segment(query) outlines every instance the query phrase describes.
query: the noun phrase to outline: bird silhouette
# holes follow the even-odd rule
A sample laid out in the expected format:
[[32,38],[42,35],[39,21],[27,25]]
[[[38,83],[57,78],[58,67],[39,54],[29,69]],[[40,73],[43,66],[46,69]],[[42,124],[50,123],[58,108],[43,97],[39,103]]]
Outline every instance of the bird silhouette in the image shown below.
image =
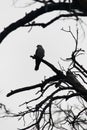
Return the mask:
[[36,71],[39,70],[39,65],[40,67],[41,60],[44,56],[45,55],[45,51],[42,46],[43,45],[39,45],[35,46],[37,47],[35,54],[36,59],[35,60],[35,69]]

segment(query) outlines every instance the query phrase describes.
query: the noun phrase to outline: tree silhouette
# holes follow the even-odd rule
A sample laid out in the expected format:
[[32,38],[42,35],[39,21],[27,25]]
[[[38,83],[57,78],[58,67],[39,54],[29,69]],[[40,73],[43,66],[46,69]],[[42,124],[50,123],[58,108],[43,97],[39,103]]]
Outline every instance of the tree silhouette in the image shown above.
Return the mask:
[[[70,61],[70,64],[68,68],[65,72],[61,69],[60,70],[56,68],[53,64],[48,61],[44,59],[40,59],[43,64],[44,64],[49,67],[51,72],[52,71],[56,74],[45,79],[40,83],[30,86],[13,90],[7,94],[7,97],[11,96],[14,94],[19,93],[25,91],[35,90],[37,89],[36,97],[31,100],[20,105],[21,106],[26,106],[26,110],[23,111],[17,114],[13,114],[13,117],[18,117],[26,122],[25,116],[27,115],[31,116],[31,120],[29,121],[29,125],[22,128],[19,130],[24,130],[28,129],[35,130],[57,130],[55,129],[62,130],[69,130],[67,129],[76,130],[86,130],[87,119],[86,114],[87,116],[87,109],[86,105],[87,99],[87,91],[85,86],[87,85],[86,81],[85,81],[87,77],[87,70],[78,62],[77,57],[83,54],[84,54],[84,50],[82,48],[78,49],[78,36],[79,32],[78,27],[76,31],[76,36],[74,36],[70,27],[69,26],[69,30],[61,29],[64,31],[71,34],[75,41],[75,47],[70,57],[65,59],[67,60],[65,61]],[[35,0],[33,1],[37,3],[37,2],[41,4],[41,7],[35,10],[28,13],[22,18],[11,24],[3,30],[0,34],[0,42],[2,42],[6,36],[20,27],[39,26],[43,28],[45,28],[54,22],[58,20],[63,17],[74,17],[77,22],[81,19],[79,18],[87,16],[87,4],[86,0],[66,0],[62,1],[62,0],[57,1],[51,0]],[[58,16],[51,19],[46,24],[43,19],[43,23],[38,23],[34,20],[38,17],[43,15],[43,14],[51,12],[57,10],[55,11],[60,11],[62,12]],[[72,99],[77,100],[79,102],[79,106],[67,106],[64,110],[63,106],[64,102],[67,102]],[[38,57],[35,56],[29,56],[34,60]],[[52,93],[51,91],[46,97],[46,93],[52,89]],[[34,103],[34,106],[29,104]],[[8,115],[12,114],[9,111]],[[79,77],[81,80],[77,79]]]

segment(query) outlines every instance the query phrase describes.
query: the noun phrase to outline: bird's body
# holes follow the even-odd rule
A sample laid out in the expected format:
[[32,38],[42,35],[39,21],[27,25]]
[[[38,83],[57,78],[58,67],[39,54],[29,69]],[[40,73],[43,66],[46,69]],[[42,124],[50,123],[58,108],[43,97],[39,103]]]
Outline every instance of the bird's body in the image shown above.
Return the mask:
[[39,68],[39,66],[41,62],[41,60],[44,56],[45,51],[44,50],[42,46],[41,45],[37,45],[37,48],[35,54],[36,59],[35,60],[35,70],[38,70]]

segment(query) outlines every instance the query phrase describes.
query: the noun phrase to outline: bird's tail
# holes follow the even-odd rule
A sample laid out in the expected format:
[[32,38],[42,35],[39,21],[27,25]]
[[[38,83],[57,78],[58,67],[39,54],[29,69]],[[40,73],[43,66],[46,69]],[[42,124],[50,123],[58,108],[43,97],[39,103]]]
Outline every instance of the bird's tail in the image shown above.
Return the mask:
[[39,70],[39,66],[35,66],[35,69],[36,71]]
[[35,70],[37,70],[35,71],[39,70],[40,62],[39,60],[36,60]]

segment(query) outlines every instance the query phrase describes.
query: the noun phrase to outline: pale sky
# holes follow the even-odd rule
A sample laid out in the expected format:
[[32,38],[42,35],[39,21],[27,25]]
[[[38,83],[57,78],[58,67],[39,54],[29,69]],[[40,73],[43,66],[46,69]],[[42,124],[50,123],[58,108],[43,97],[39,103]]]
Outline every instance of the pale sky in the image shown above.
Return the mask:
[[[34,71],[34,60],[32,60],[29,56],[34,54],[36,47],[37,44],[42,44],[45,50],[45,59],[57,66],[59,69],[58,61],[60,61],[60,63],[64,65],[65,69],[67,68],[67,63],[60,60],[60,57],[64,58],[68,57],[75,45],[74,40],[71,36],[71,35],[62,31],[61,30],[62,27],[67,27],[64,29],[68,29],[68,26],[71,25],[75,28],[75,20],[73,25],[72,20],[66,21],[60,20],[58,23],[58,21],[49,26],[45,29],[40,28],[42,27],[37,27],[33,28],[31,32],[28,32],[30,28],[20,28],[16,30],[6,37],[0,46],[0,103],[6,104],[7,108],[11,111],[14,112],[18,110],[18,105],[31,98],[29,96],[33,96],[33,92],[29,92],[13,95],[12,97],[6,98],[6,95],[10,90],[28,86],[33,85],[40,82],[44,80],[44,76],[50,77],[53,74],[48,67],[41,63],[40,70],[37,72]],[[30,11],[33,7],[37,8],[36,7],[35,5],[29,7],[23,8],[22,7],[30,0],[24,0],[23,4],[20,0],[19,0],[19,4],[18,2],[15,8],[13,5],[12,0],[3,0],[0,4],[0,30],[3,30],[3,28],[14,22],[25,15],[25,12],[30,12]],[[8,118],[8,121],[5,117],[5,119],[0,119],[0,130],[16,130],[17,126],[20,126],[15,118],[11,119]],[[48,15],[50,16],[44,15],[38,19],[37,20],[43,22],[44,19],[45,23],[52,15],[57,17],[58,13],[54,12],[51,14]],[[81,31],[80,38],[80,46],[84,48],[86,47],[87,48],[86,42],[87,38],[84,39]],[[87,28],[85,25],[86,31],[87,33]],[[84,60],[85,59],[82,59],[82,64]],[[10,123],[13,124],[10,127]],[[20,2],[21,3],[21,7],[20,4]],[[12,119],[12,123],[11,122]]]

